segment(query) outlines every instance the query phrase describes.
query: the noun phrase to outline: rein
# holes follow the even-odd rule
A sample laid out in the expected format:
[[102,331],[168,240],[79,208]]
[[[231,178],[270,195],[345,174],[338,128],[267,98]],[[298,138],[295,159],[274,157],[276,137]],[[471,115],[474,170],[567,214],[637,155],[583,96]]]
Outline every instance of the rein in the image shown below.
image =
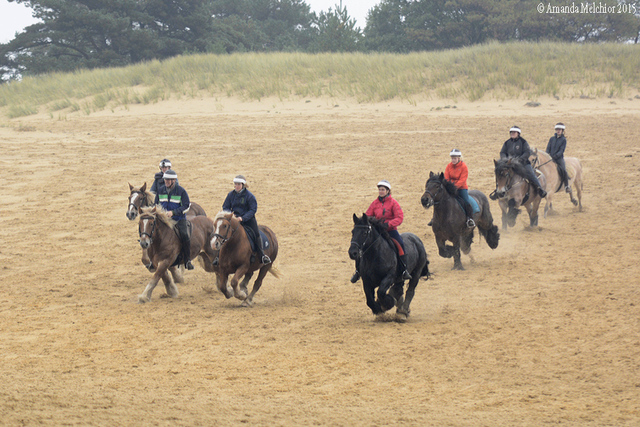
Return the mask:
[[375,240],[365,249],[364,249],[367,244],[367,242],[371,236],[372,226],[370,225],[355,225],[354,228],[367,228],[366,237],[361,244],[356,241],[352,239],[351,241],[351,245],[355,245],[358,249],[360,253],[361,258],[368,250],[372,248],[374,243],[380,238],[381,234],[379,233]]
[[535,168],[537,167],[539,168],[553,161],[553,159],[551,159],[543,163],[538,166],[535,164],[539,162],[539,158],[537,154],[536,154],[534,162],[532,166]]
[[444,187],[441,181],[435,181],[439,184],[439,188],[438,190],[435,194],[431,193],[428,189],[425,189],[425,193],[429,194],[433,202],[433,206],[440,204],[442,200],[436,201],[435,197],[440,194],[441,190],[442,192]]
[[[223,236],[217,233],[212,234],[212,238],[220,239],[221,241],[221,245],[225,244],[227,241],[231,239],[237,230],[237,228],[233,228],[230,226],[228,230],[227,231],[226,236]],[[221,218],[221,219],[226,221],[231,225],[231,221],[225,218]]]
[[[142,207],[148,207],[146,194],[140,191],[133,191],[130,195],[129,200],[129,204],[128,208],[134,207],[137,212]],[[131,202],[131,197],[134,193],[140,195],[141,197],[141,201],[139,206],[138,207],[135,203]]]

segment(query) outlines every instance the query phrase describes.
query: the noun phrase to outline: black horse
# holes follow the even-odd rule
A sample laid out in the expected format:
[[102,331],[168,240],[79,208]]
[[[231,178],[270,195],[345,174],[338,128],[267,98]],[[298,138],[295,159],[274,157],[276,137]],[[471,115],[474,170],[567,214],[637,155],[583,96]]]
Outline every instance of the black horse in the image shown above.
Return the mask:
[[[430,171],[430,176],[425,185],[425,191],[420,201],[425,209],[434,206],[434,213],[432,223],[432,229],[434,233],[440,256],[447,258],[454,257],[454,264],[453,269],[464,270],[460,258],[460,250],[467,255],[470,251],[474,233],[473,229],[466,226],[466,214],[457,197],[458,189],[454,184],[444,178],[444,173],[436,174]],[[494,225],[487,197],[481,192],[477,190],[470,190],[468,195],[476,200],[481,212],[474,214],[474,220],[480,233],[485,239],[489,247],[494,249],[498,246],[499,236],[498,227]],[[447,240],[452,242],[453,246],[446,245]]]
[[[421,277],[429,277],[428,261],[426,251],[422,242],[416,235],[409,233],[402,233],[405,248],[407,269],[412,277],[403,297],[404,281],[399,267],[394,243],[386,230],[386,226],[379,220],[364,214],[360,219],[354,213],[353,217],[354,225],[350,247],[348,252],[351,259],[359,259],[359,271],[361,275],[367,304],[375,315],[379,315],[396,306],[396,321],[405,322],[410,313],[410,304],[414,296],[417,283]],[[378,288],[376,301],[375,288]]]

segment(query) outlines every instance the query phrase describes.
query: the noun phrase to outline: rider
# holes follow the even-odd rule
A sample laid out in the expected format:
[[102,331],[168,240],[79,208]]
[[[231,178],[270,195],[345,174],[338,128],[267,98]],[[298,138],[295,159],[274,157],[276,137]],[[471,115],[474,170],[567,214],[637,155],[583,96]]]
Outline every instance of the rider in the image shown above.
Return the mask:
[[190,201],[186,190],[177,184],[177,173],[169,168],[163,175],[164,184],[158,188],[158,192],[155,198],[155,204],[160,204],[172,219],[178,222],[174,225],[178,231],[182,246],[182,252],[184,265],[189,270],[193,270],[194,267],[190,260],[190,239],[187,228],[186,212],[190,207]]
[[[244,227],[249,228],[253,231],[254,241],[257,248],[258,256],[262,264],[271,264],[271,259],[263,252],[263,244],[261,236],[255,216],[258,207],[256,198],[247,188],[246,178],[242,175],[237,175],[233,181],[235,189],[229,192],[222,206],[223,210],[233,212],[235,217],[241,222]],[[217,257],[213,264],[217,266],[219,261]]]
[[150,189],[150,191],[157,194],[160,187],[164,185],[164,179],[163,177],[164,173],[172,167],[171,161],[165,158],[159,164],[160,172],[157,172],[154,177],[154,181]]
[[465,202],[465,212],[467,216],[467,227],[472,228],[476,225],[472,217],[476,213],[481,212],[475,199],[471,198],[468,193],[467,179],[468,175],[468,169],[466,163],[461,158],[462,154],[459,150],[454,148],[450,153],[451,161],[446,167],[444,173],[444,177],[455,185],[458,189],[458,194]]
[[564,153],[566,146],[566,138],[564,134],[565,130],[565,126],[562,122],[555,124],[555,135],[551,137],[545,151],[551,156],[553,160],[562,170],[562,178],[566,193],[568,193],[572,190],[568,183],[568,176],[564,159]]
[[503,145],[500,154],[501,159],[506,159],[510,157],[514,157],[519,159],[521,163],[525,166],[526,174],[525,178],[536,187],[537,191],[541,198],[546,197],[547,193],[541,186],[534,171],[529,159],[531,152],[529,145],[525,139],[521,137],[521,131],[519,127],[514,126],[510,128],[510,138]]
[[[400,255],[400,261],[403,271],[402,276],[403,280],[410,280],[411,276],[407,270],[406,257],[404,253],[404,243],[402,238],[396,228],[403,222],[403,211],[399,204],[395,199],[391,197],[391,184],[386,180],[382,180],[377,184],[378,190],[378,197],[371,204],[366,212],[366,216],[372,216],[385,222],[389,236],[398,242],[402,248],[402,255]],[[356,260],[356,270],[350,281],[354,284],[360,277],[358,266],[359,264]]]

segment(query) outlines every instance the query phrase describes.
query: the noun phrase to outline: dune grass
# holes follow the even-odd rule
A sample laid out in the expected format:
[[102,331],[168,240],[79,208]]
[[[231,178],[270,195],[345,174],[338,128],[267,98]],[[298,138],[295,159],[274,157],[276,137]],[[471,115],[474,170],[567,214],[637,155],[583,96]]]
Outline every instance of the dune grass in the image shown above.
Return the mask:
[[228,55],[207,54],[178,57],[163,61],[155,61],[124,67],[51,74],[28,78],[0,86],[0,108],[9,119],[44,111],[82,111],[86,113],[133,104],[153,103],[172,98],[211,96],[238,97],[248,101],[271,97],[283,99],[327,97],[355,99],[359,102],[366,103],[397,99],[413,102],[420,99],[446,99],[475,101],[485,99],[533,99],[543,96],[554,96],[560,98],[584,97],[599,98],[605,97],[620,98],[637,94],[640,90],[640,47],[636,45],[608,44],[518,43],[502,44],[493,43],[454,50],[405,54],[364,53],[324,54],[284,53],[247,53]]

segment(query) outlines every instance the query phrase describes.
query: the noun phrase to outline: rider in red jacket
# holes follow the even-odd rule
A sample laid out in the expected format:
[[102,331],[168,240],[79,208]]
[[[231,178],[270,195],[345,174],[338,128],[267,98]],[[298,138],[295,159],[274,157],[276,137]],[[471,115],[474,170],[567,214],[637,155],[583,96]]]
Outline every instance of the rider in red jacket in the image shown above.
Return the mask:
[[[403,280],[410,280],[411,276],[408,271],[406,265],[406,256],[404,253],[404,243],[402,238],[396,228],[403,222],[403,212],[398,202],[391,197],[391,188],[390,184],[387,180],[383,180],[378,183],[378,192],[379,196],[373,201],[365,213],[368,216],[372,216],[383,221],[387,226],[387,231],[390,236],[399,243],[402,249],[402,253],[400,256],[400,261],[402,265],[403,273]],[[358,260],[356,260],[356,270],[351,279],[351,283],[355,283],[360,277],[358,269]]]

